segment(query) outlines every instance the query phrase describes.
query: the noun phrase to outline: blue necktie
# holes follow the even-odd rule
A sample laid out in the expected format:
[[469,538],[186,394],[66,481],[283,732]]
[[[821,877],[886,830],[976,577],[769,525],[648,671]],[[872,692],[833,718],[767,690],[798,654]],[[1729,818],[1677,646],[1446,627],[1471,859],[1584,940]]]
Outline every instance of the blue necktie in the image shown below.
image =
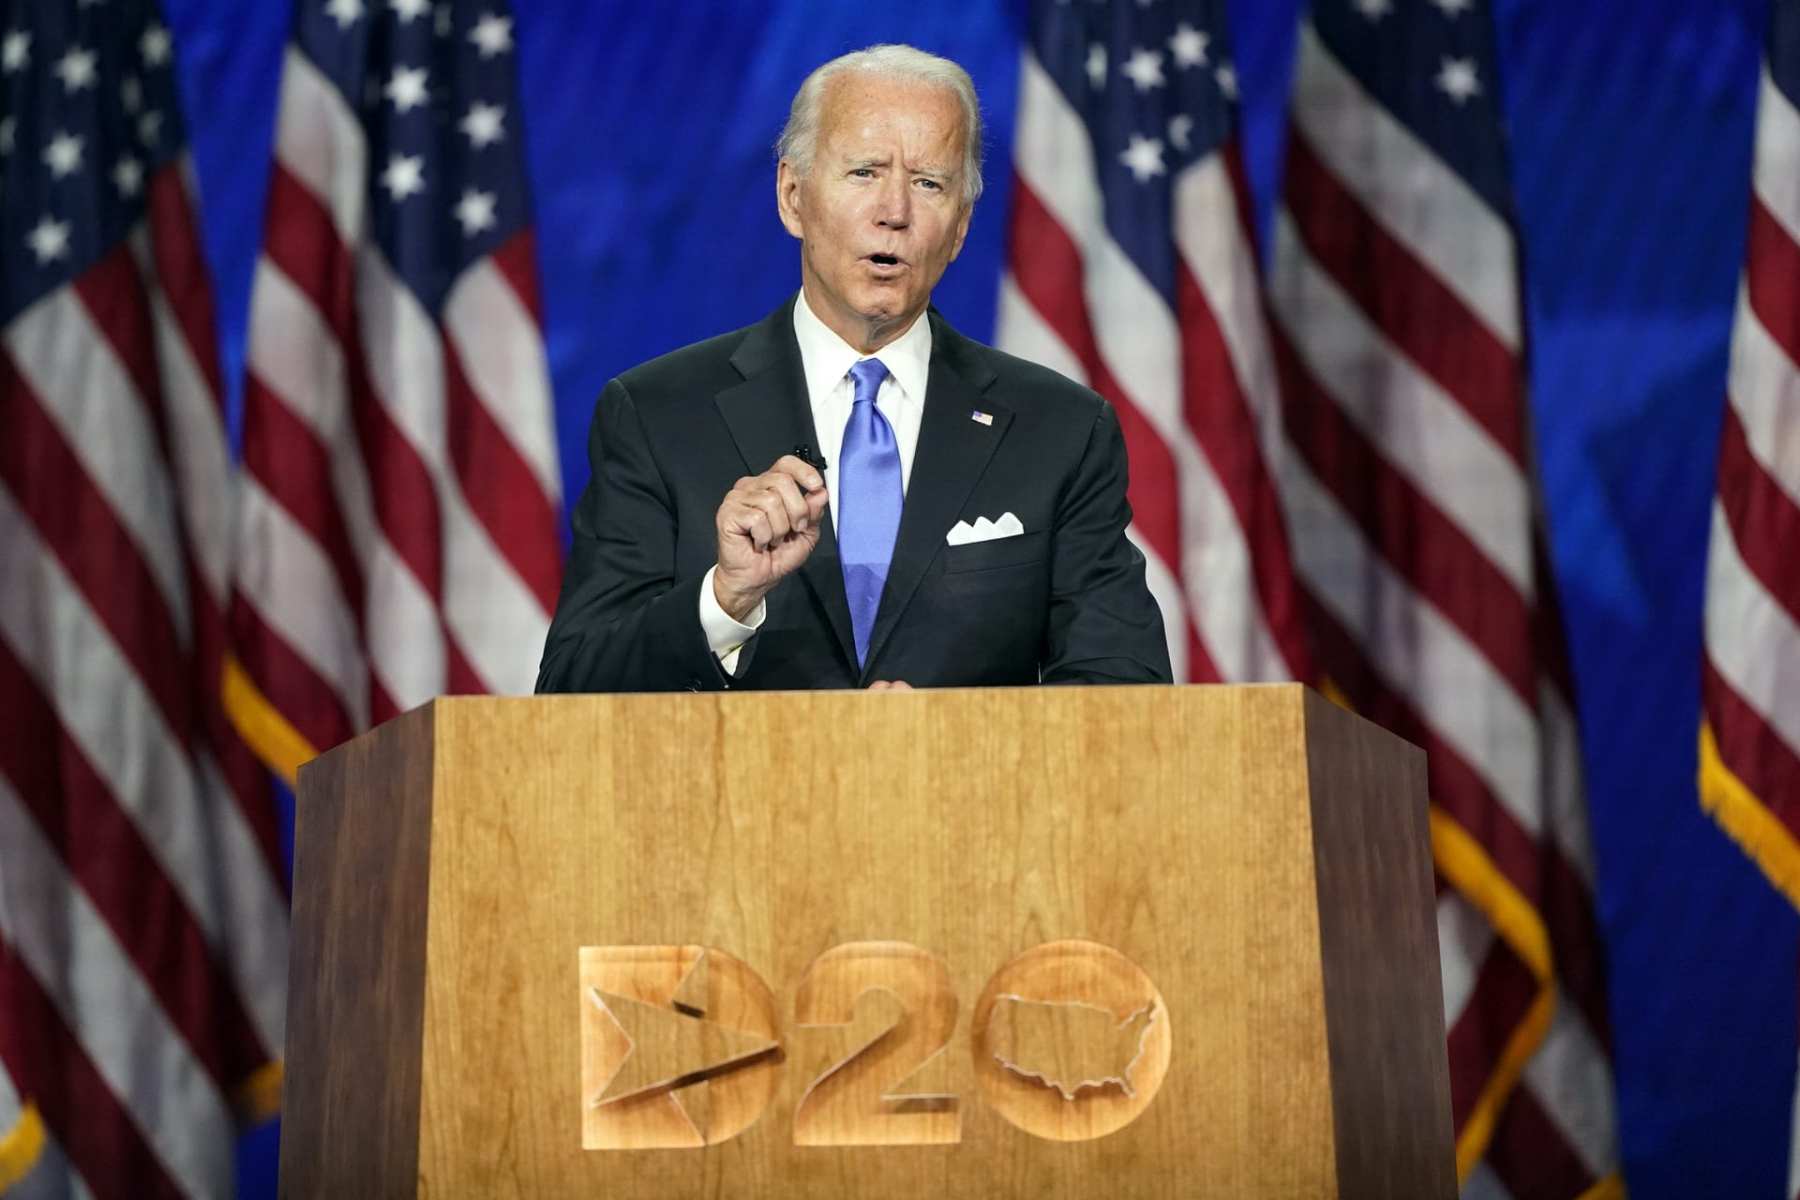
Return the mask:
[[854,386],[853,408],[845,429],[840,456],[836,510],[837,537],[858,665],[864,664],[899,525],[903,498],[901,463],[894,431],[875,403],[881,382],[889,372],[880,360],[872,358],[859,361],[848,371]]

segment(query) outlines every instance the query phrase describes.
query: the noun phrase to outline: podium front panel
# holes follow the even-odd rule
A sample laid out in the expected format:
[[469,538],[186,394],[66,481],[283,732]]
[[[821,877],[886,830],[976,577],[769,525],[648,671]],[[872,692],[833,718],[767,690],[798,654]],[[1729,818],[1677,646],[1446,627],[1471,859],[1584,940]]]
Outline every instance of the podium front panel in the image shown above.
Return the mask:
[[[1327,1023],[1327,971],[1411,970],[1378,927],[1354,947],[1322,937],[1313,805],[1391,803],[1423,834],[1416,752],[1368,726],[1350,733],[1368,770],[1414,785],[1373,800],[1307,716],[1310,699],[1296,686],[443,700],[430,711],[429,875],[414,901],[425,911],[423,966],[383,994],[414,988],[423,1008],[415,1064],[419,1196],[1299,1196],[1372,1195],[1344,1167],[1384,1156],[1338,1146],[1345,1069],[1372,1070]],[[1382,1180],[1416,1195],[1452,1195],[1447,1114],[1432,1128],[1438,1080],[1425,1080],[1426,1134]],[[1430,909],[1428,864],[1417,863],[1394,897],[1366,878],[1356,904]],[[307,790],[302,806],[395,804],[396,800]]]

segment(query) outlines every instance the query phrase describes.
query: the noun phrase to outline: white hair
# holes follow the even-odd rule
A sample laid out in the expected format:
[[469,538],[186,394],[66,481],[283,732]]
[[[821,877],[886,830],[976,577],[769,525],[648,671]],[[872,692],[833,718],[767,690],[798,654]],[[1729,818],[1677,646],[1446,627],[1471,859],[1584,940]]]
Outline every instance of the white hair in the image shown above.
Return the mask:
[[777,157],[789,161],[798,174],[805,176],[811,171],[819,134],[825,84],[836,75],[852,71],[887,78],[945,88],[954,94],[963,112],[965,137],[962,182],[964,203],[972,206],[982,192],[982,119],[974,86],[968,73],[954,61],[902,44],[878,44],[828,61],[811,72],[795,94],[787,121],[776,144]]

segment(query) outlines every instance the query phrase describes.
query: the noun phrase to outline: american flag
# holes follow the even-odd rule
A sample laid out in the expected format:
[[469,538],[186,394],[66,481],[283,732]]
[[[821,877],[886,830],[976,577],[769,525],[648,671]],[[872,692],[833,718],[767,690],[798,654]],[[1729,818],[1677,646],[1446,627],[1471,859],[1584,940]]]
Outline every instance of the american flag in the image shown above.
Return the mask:
[[[1716,491],[1712,513],[1705,611],[1700,783],[1703,803],[1800,907],[1800,555],[1800,296],[1800,2],[1775,0],[1760,90],[1745,268],[1738,293]],[[1800,1100],[1796,1097],[1788,1192],[1800,1196]]]
[[234,628],[244,658],[233,710],[259,752],[282,769],[442,692],[530,692],[560,577],[560,482],[542,337],[515,77],[513,22],[501,0],[300,0],[284,67],[263,250],[254,279],[245,391],[243,500]]
[[1309,667],[1282,518],[1262,447],[1276,404],[1236,124],[1237,85],[1222,0],[1166,4],[1045,2],[1034,5],[1023,59],[1007,269],[1001,283],[997,343],[1004,349],[1049,366],[1100,391],[1117,409],[1129,453],[1133,538],[1147,555],[1149,584],[1164,614],[1176,679],[1201,682],[1307,678]]
[[0,8],[0,546],[0,887],[0,1182],[28,1195],[215,1196],[231,1192],[237,1121],[271,1111],[279,1096],[287,942],[286,905],[267,775],[229,726],[222,694],[235,484],[224,423],[209,286],[196,229],[191,171],[173,79],[171,38],[152,0],[13,0]]
[[1274,222],[1270,292],[1285,432],[1292,451],[1277,458],[1318,667],[1356,709],[1427,748],[1458,1171],[1467,1196],[1558,1199],[1619,1194],[1607,1014],[1572,693],[1539,517],[1524,389],[1523,317],[1490,9],[1485,0],[1318,0],[1300,31],[1282,204]]

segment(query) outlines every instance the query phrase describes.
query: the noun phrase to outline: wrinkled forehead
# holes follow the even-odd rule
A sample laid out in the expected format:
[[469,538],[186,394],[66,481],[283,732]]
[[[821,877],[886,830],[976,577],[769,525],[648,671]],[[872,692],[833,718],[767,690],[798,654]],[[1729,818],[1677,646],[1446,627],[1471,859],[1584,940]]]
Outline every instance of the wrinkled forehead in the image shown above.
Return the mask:
[[964,112],[956,93],[946,86],[866,72],[846,72],[827,79],[821,101],[820,144],[831,153],[849,155],[898,140],[907,154],[925,157],[949,171],[960,170],[967,134]]

